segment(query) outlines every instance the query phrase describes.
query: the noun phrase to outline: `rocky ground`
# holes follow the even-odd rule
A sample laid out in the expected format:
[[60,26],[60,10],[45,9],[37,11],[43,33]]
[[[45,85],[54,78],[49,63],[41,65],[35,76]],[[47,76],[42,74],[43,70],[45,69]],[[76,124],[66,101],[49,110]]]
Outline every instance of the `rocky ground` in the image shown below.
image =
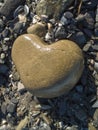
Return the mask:
[[[58,8],[53,11],[50,7],[52,7],[51,0],[49,4],[49,9],[42,9],[41,6],[47,7],[47,1],[45,4],[45,0],[41,0],[42,4],[38,4],[40,0],[17,0],[17,3],[13,0],[0,0],[0,130],[98,130],[98,0],[71,0],[71,4],[68,0],[63,0],[63,4],[59,3],[53,7],[57,6]],[[76,42],[80,46],[83,51],[85,59],[85,68],[80,80],[74,88],[68,95],[64,95],[60,97],[51,99],[41,99],[34,96],[25,90],[24,86],[21,82],[18,72],[17,72],[13,63],[11,59],[11,50],[13,43],[18,36],[27,33],[31,33],[32,29],[28,31],[28,27],[39,22],[44,24],[46,28],[44,28],[44,34],[40,28],[36,33],[33,26],[33,33],[43,36],[43,38],[48,44],[52,44],[52,42],[62,39],[69,39]]]

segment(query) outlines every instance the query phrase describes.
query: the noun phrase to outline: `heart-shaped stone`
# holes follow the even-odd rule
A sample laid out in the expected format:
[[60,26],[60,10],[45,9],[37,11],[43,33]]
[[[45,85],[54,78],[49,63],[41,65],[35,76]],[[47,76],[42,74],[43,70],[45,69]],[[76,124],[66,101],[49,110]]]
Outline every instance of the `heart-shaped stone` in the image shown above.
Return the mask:
[[47,98],[57,97],[58,96],[68,92],[72,89],[79,79],[82,73],[83,69],[83,57],[81,49],[73,42],[68,40],[61,40],[54,43],[50,45],[48,45],[37,36],[32,34],[24,34],[26,35],[19,36],[16,40],[13,45],[12,52],[12,58],[20,75],[20,77],[23,83],[27,89],[28,90],[33,93],[33,95],[40,97]]

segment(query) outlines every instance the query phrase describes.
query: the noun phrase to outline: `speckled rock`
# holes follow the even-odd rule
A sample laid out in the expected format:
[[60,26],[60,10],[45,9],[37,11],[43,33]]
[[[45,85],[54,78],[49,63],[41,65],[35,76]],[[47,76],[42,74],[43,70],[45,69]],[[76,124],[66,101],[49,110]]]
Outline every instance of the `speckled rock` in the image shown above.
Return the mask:
[[37,15],[41,16],[42,14],[45,15],[50,16],[48,17],[53,17],[57,19],[59,18],[61,14],[74,0],[40,0],[37,5],[36,10]]
[[27,28],[27,32],[30,34],[35,34],[41,37],[44,37],[46,33],[46,25],[40,22],[39,22],[35,24],[34,24]]
[[72,89],[79,79],[83,70],[83,57],[81,49],[73,42],[68,40],[61,40],[50,45],[48,45],[44,42],[37,36],[32,34],[26,34],[17,38],[15,42],[14,43],[12,50],[12,58],[20,75],[20,77],[23,83],[28,90],[33,93],[33,95],[40,97],[47,98],[57,97],[58,96],[68,92],[71,88]]

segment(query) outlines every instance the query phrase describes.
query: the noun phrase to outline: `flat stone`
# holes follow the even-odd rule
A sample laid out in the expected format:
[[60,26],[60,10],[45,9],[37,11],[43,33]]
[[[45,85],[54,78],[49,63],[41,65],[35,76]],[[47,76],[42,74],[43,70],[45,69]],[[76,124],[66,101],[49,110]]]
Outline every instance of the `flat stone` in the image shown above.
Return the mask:
[[39,22],[35,24],[34,24],[27,28],[27,32],[30,34],[34,34],[40,36],[40,37],[44,37],[46,33],[47,29],[46,31],[46,25],[40,22]]
[[84,62],[83,55],[81,50],[74,42],[67,40],[61,40],[50,45],[47,44],[43,41],[37,36],[32,34],[24,34],[26,35],[19,36],[14,43],[12,49],[12,59],[16,66],[18,73],[19,71],[20,77],[25,87],[34,95],[39,97],[48,98],[56,97],[65,93],[68,93],[75,85],[79,79],[82,73],[84,66]]
[[36,10],[37,15],[39,16],[43,15],[47,15],[49,17],[53,17],[57,19],[60,17],[61,13],[63,13],[65,9],[66,11],[67,7],[75,0],[40,0],[37,5]]

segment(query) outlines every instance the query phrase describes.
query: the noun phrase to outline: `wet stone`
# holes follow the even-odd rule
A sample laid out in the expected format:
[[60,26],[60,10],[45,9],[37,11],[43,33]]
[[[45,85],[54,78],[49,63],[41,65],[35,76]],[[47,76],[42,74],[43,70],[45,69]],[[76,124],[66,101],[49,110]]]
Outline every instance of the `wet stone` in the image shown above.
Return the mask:
[[[79,78],[83,69],[83,57],[81,49],[74,43],[72,41],[68,40],[63,40],[55,42],[55,44],[48,45],[44,45],[47,44],[41,39],[37,36],[33,34],[27,34],[20,36],[15,42],[12,51],[12,58],[21,77],[23,83],[27,90],[28,90],[33,94],[36,96],[46,98],[50,97],[50,98],[58,96],[61,94],[68,92],[69,91],[65,88],[70,89],[71,86],[75,86],[71,83],[71,81],[75,83],[77,80],[77,76],[79,80]],[[69,87],[63,86],[62,85],[64,84],[61,84],[63,81],[61,83],[61,77],[63,76],[64,83],[66,80],[66,79],[64,80],[64,75],[67,75],[68,73],[68,77],[72,79],[68,80],[67,78],[67,86],[68,86],[68,83],[72,84]],[[54,86],[59,80],[61,85],[59,89],[54,88]],[[35,65],[35,60],[32,59],[36,59],[36,63],[37,67]],[[72,72],[73,72],[74,76],[70,77],[72,74]],[[48,62],[46,62],[47,58],[49,59]],[[59,68],[57,69],[56,70],[56,65]],[[39,66],[39,65],[41,61],[41,66]],[[44,80],[44,82],[43,83],[42,76]],[[52,49],[56,51],[51,51]],[[29,55],[24,55],[27,53]],[[71,71],[67,71],[71,69],[72,71]],[[39,73],[37,73],[38,71],[39,69]],[[66,73],[64,72],[66,69]],[[76,79],[74,80],[73,78],[74,78]],[[66,54],[67,51],[67,56]],[[65,60],[62,59],[64,58]],[[25,64],[22,63],[24,62]],[[54,62],[55,64],[52,63]],[[70,66],[71,68],[69,69]],[[55,86],[58,87],[60,86]],[[77,52],[77,56],[76,54]],[[60,58],[60,62],[59,60]],[[43,64],[44,62],[44,66]],[[29,68],[28,66],[29,64]],[[48,66],[48,70],[47,68]],[[36,73],[36,77],[35,75]],[[33,92],[34,90],[34,94]]]

